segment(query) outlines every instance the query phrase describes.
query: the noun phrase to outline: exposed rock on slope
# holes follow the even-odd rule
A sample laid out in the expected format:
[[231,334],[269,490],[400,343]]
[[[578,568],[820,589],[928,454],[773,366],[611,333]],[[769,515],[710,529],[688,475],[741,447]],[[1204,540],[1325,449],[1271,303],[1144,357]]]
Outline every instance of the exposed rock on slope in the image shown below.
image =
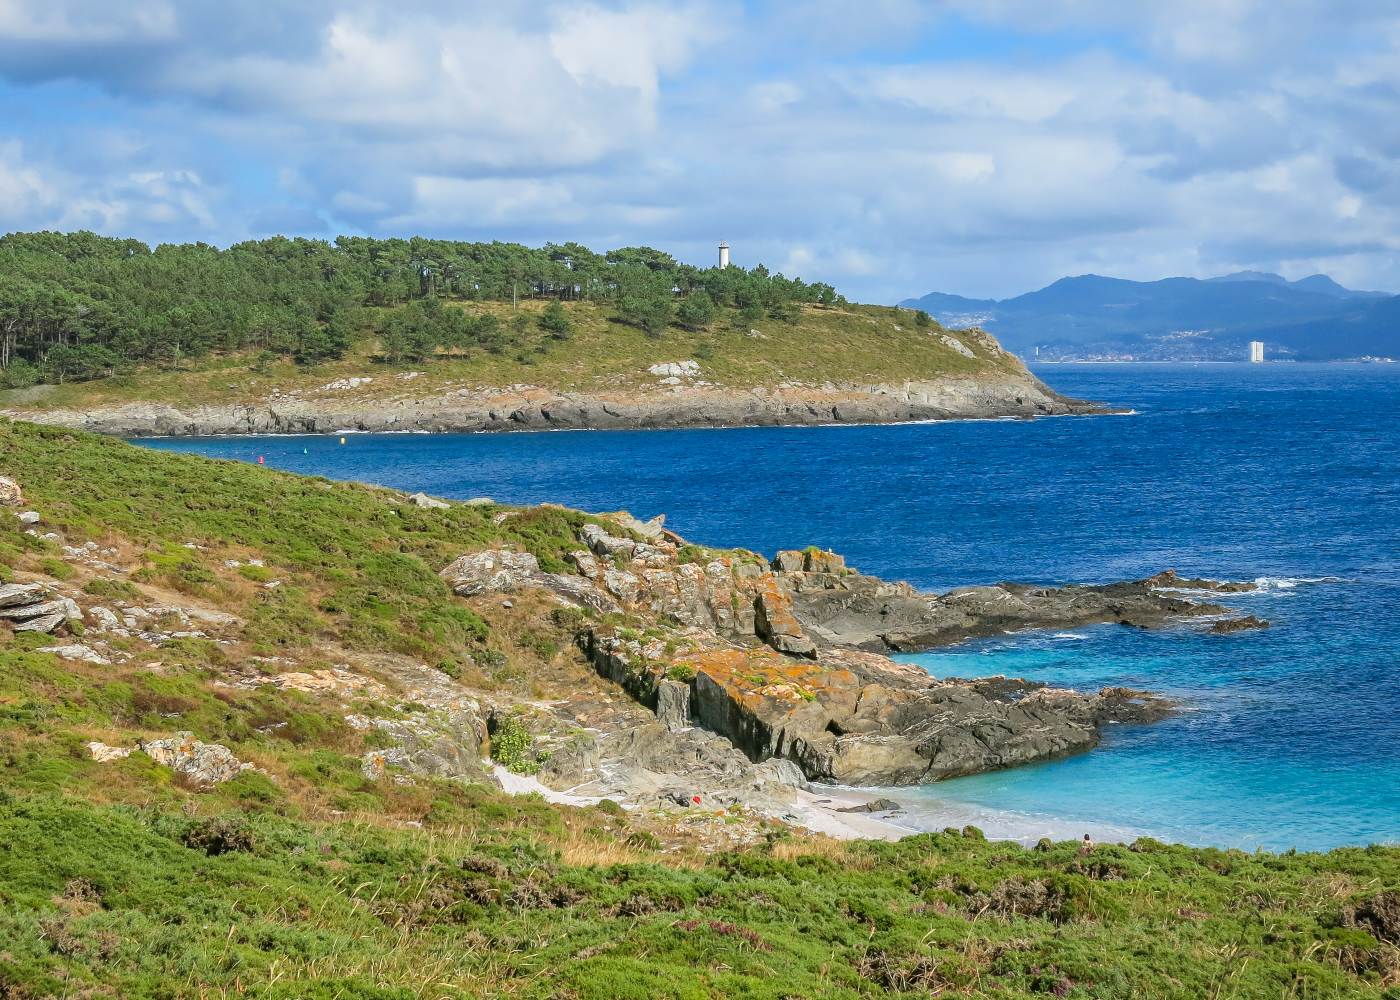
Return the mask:
[[0,506],[18,506],[24,503],[22,490],[18,482],[8,476],[0,476]]
[[215,784],[227,781],[252,768],[251,764],[240,761],[224,746],[199,741],[190,732],[179,732],[168,738],[141,741],[139,749],[153,760],[178,772],[197,785]]
[[81,622],[82,616],[81,610],[73,600],[58,594],[44,584],[34,583],[30,584],[12,584],[0,586],[0,618],[12,621],[16,632],[52,633],[67,622]]
[[[1167,701],[1144,693],[1112,688],[1088,695],[1018,680],[936,680],[917,667],[897,663],[872,650],[920,648],[1007,629],[1117,622],[1146,627],[1228,612],[1226,608],[1189,599],[1177,592],[1189,584],[1170,572],[1132,583],[1054,588],[1006,584],[933,595],[854,572],[837,555],[813,550],[780,552],[771,567],[753,553],[703,551],[670,534],[645,542],[589,524],[580,535],[588,547],[570,556],[581,575],[575,581],[603,596],[640,625],[596,625],[583,630],[580,642],[598,671],[656,712],[666,730],[677,731],[689,720],[726,737],[751,760],[785,759],[798,765],[807,778],[853,784],[904,784],[1004,767],[1091,748],[1105,723],[1154,721],[1171,711]],[[513,589],[531,581],[570,602],[597,608],[602,601],[560,588],[560,576],[522,565],[518,578],[464,573],[461,559],[443,572],[460,592]],[[493,568],[511,561],[507,553],[486,554]]]

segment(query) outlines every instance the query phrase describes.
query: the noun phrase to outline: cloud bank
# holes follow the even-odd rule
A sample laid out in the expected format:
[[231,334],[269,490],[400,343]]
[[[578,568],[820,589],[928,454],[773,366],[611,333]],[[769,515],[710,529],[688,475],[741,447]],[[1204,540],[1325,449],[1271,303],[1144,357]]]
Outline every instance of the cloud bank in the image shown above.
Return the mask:
[[605,3],[160,2],[120,6],[90,0],[0,1],[0,229],[86,228],[155,240],[226,242],[278,232],[323,236],[342,232],[663,246],[700,263],[726,238],[737,258],[827,281],[864,300],[889,301],[935,288],[977,295],[1011,295],[1068,274],[1090,271],[1140,278],[1264,267],[1295,277],[1323,270],[1352,285],[1400,290],[1400,17],[1393,4],[1355,0],[1183,0],[1169,7],[1080,0],[1051,5],[1023,0],[769,4],[724,1]]

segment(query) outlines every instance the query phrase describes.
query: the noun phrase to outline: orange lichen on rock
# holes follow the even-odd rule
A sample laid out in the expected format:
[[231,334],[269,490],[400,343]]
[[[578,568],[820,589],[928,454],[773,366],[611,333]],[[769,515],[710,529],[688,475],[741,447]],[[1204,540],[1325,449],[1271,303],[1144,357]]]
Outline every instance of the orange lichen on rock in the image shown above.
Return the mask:
[[754,601],[756,634],[776,650],[796,656],[815,657],[816,645],[805,634],[793,611],[791,596],[779,585],[775,576],[768,574],[758,581]]
[[810,702],[813,697],[825,692],[858,687],[858,680],[852,672],[843,668],[832,668],[815,661],[790,659],[765,648],[741,649],[729,648],[696,651],[679,656],[674,662],[706,677],[730,696],[748,707],[755,707],[767,698],[802,703]]

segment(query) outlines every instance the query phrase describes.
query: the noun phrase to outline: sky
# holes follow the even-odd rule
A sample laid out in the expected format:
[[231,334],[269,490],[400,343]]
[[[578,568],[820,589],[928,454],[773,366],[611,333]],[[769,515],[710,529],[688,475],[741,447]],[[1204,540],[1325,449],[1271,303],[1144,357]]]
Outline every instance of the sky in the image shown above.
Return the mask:
[[1177,0],[1172,4],[1108,0],[861,0],[634,2],[203,0],[0,0],[0,230],[85,229],[146,240],[227,243],[279,233],[330,238],[342,234],[583,243],[598,249],[646,243],[704,265],[726,239],[737,262],[831,283],[854,300],[889,302],[935,290],[1002,298],[1085,272],[1141,279],[1259,269],[1295,278],[1322,271],[1353,287],[1400,291],[1400,9],[1394,0]]

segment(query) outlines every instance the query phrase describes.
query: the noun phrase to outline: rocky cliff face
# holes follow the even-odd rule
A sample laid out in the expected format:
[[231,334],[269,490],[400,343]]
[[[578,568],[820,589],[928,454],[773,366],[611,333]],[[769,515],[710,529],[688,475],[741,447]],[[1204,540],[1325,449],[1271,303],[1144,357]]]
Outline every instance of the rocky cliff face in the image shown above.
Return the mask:
[[1146,628],[1228,614],[1226,608],[1184,596],[1182,590],[1225,587],[1205,581],[1185,581],[1170,572],[1132,583],[1054,588],[1004,584],[934,595],[852,571],[836,554],[816,550],[782,552],[770,563],[752,553],[702,550],[664,532],[646,539],[620,525],[617,534],[589,524],[571,558],[578,575],[541,574],[535,565],[520,565],[508,580],[499,568],[520,558],[509,553],[477,554],[448,566],[443,575],[460,595],[542,586],[569,603],[608,613],[612,621],[582,627],[579,642],[596,669],[658,714],[668,731],[694,724],[723,736],[755,763],[773,759],[794,762],[808,779],[849,784],[910,784],[1029,762],[1091,748],[1106,722],[1152,722],[1172,710],[1168,702],[1146,693],[1114,688],[1088,694],[1009,679],[937,680],[915,666],[893,662],[881,650],[922,648],[1003,630],[1119,622]]
[[345,399],[335,395],[281,396],[251,404],[187,405],[139,402],[88,411],[13,409],[0,410],[2,416],[120,436],[189,436],[238,434],[327,433],[339,430],[459,432],[553,429],[625,429],[897,422],[929,419],[1015,417],[1101,412],[1102,407],[1059,396],[1029,373],[1002,376],[902,382],[898,384],[789,385],[740,389],[709,385],[658,386],[647,390],[576,393],[531,386],[500,388],[464,388],[431,396]]

